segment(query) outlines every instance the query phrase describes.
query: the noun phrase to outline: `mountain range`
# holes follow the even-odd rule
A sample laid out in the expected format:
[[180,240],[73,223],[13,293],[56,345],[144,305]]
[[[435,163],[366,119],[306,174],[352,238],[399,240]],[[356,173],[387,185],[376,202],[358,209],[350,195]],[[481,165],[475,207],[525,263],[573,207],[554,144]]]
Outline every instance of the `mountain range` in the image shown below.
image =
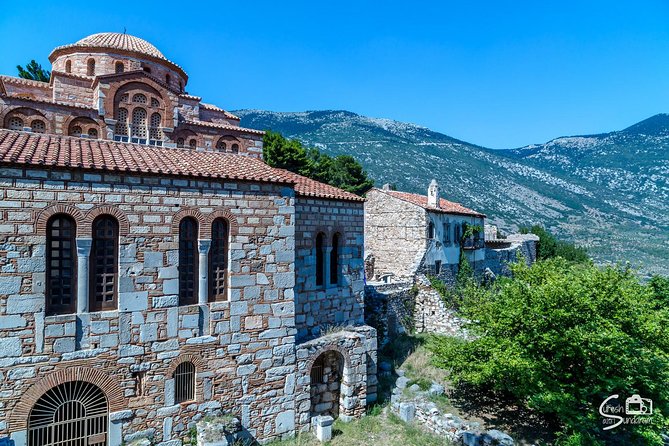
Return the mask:
[[453,138],[422,126],[386,119],[372,118],[345,111],[276,112],[257,110],[237,110],[244,127],[275,130],[331,155],[350,154],[360,161],[378,186],[390,182],[400,190],[425,194],[432,177],[439,182],[443,197],[487,214],[489,223],[495,224],[504,232],[512,232],[523,226],[541,224],[559,237],[586,247],[593,258],[600,263],[629,263],[643,274],[669,274],[669,114],[659,114],[620,131],[600,134],[556,138],[546,143],[505,150],[493,150]]

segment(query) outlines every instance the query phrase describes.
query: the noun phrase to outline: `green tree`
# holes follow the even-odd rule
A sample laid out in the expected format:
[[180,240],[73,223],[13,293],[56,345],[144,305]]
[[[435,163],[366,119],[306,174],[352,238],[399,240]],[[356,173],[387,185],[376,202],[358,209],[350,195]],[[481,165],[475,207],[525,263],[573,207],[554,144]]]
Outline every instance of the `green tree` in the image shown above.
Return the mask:
[[21,65],[17,65],[18,75],[21,78],[34,80],[44,82],[49,82],[50,78],[50,71],[46,70],[42,68],[41,64],[39,64],[34,60],[32,60],[26,65],[25,70]]
[[373,187],[374,182],[370,179],[360,163],[353,157],[349,155],[339,155],[334,158],[330,172],[330,177],[327,183],[358,195],[363,194]]
[[[519,404],[544,415],[548,419],[556,420],[561,445],[662,445],[661,434],[666,429],[669,404],[669,304],[659,304],[652,286],[640,283],[633,270],[615,267],[600,268],[590,263],[576,263],[558,257],[528,266],[522,261],[511,266],[513,278],[500,277],[491,287],[466,287],[460,311],[468,321],[467,328],[472,335],[468,341],[433,336],[429,344],[436,365],[451,370],[454,380],[509,395]],[[604,399],[618,393],[622,399],[638,394],[653,401],[653,415],[648,417],[651,424],[624,424],[611,431],[603,431],[602,418],[597,410]]]
[[537,260],[543,260],[559,256],[571,262],[584,262],[591,261],[585,248],[577,246],[572,243],[557,239],[555,236],[540,225],[535,225],[530,228],[521,228],[520,233],[531,233],[540,237],[537,250]]

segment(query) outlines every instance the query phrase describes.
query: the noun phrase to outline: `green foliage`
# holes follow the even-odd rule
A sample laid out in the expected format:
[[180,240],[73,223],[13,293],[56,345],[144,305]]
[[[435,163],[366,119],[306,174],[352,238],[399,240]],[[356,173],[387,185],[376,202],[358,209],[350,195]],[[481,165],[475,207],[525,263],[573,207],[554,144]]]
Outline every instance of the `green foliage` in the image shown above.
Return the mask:
[[655,299],[665,304],[669,304],[669,277],[664,277],[656,275],[649,280],[648,284],[654,295]]
[[18,76],[21,78],[34,80],[44,82],[49,82],[51,72],[42,68],[41,64],[39,64],[33,59],[26,65],[25,70],[21,65],[17,65]]
[[[555,421],[561,434],[560,444],[571,445],[616,444],[660,445],[659,433],[666,428],[669,405],[669,389],[666,385],[669,375],[669,302],[658,305],[654,286],[641,284],[631,270],[614,267],[599,268],[590,263],[574,263],[558,257],[528,266],[522,261],[510,266],[514,278],[500,278],[490,287],[466,287],[461,311],[469,321],[467,328],[473,336],[471,341],[434,337],[430,337],[429,348],[433,351],[435,365],[452,371],[454,380],[499,392]],[[603,431],[598,408],[602,401],[611,394],[620,394],[623,399],[635,394],[652,399],[654,406],[653,423],[640,425],[624,424],[611,431]]]
[[335,157],[325,154],[314,148],[307,149],[296,139],[287,139],[277,132],[267,131],[263,140],[264,144],[263,155],[266,162],[271,166],[285,169],[290,171],[331,185],[356,194],[361,195],[371,188],[374,182],[368,177],[361,164],[350,155],[339,155]]
[[520,228],[520,233],[531,233],[541,237],[537,249],[537,260],[543,260],[559,256],[571,262],[589,262],[590,259],[585,248],[577,246],[575,244],[557,239],[554,235],[539,225],[535,225],[530,228]]
[[422,377],[418,377],[418,378],[410,380],[407,384],[407,387],[410,387],[415,384],[419,387],[421,391],[425,391],[429,390],[432,384],[432,382],[431,381],[427,379]]

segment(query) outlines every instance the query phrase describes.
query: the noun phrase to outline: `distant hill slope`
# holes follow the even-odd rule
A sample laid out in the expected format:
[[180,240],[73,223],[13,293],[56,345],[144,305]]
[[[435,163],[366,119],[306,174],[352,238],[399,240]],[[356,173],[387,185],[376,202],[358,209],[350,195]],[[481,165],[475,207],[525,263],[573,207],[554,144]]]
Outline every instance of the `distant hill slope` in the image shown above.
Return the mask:
[[416,125],[385,119],[369,118],[345,111],[317,111],[286,113],[252,110],[236,111],[245,127],[276,130],[288,137],[297,138],[330,154],[352,154],[362,162],[379,186],[384,183],[395,183],[399,189],[424,194],[431,177],[439,181],[444,197],[487,214],[490,221],[506,231],[539,222],[564,237],[586,246],[597,260],[603,262],[631,262],[645,273],[669,273],[669,115],[657,115],[621,131],[599,135],[559,138],[546,143],[513,150],[489,150]]

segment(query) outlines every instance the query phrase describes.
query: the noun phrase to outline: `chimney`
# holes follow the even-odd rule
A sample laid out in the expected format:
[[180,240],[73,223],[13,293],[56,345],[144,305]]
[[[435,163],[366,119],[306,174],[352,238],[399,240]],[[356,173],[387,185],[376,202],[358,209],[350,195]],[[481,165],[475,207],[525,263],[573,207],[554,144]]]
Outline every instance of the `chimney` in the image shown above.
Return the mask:
[[386,191],[390,191],[391,189],[391,185],[389,183],[385,183],[382,187],[382,190]]
[[436,180],[434,178],[430,184],[428,188],[428,206],[437,208],[441,208],[440,207],[439,186]]

